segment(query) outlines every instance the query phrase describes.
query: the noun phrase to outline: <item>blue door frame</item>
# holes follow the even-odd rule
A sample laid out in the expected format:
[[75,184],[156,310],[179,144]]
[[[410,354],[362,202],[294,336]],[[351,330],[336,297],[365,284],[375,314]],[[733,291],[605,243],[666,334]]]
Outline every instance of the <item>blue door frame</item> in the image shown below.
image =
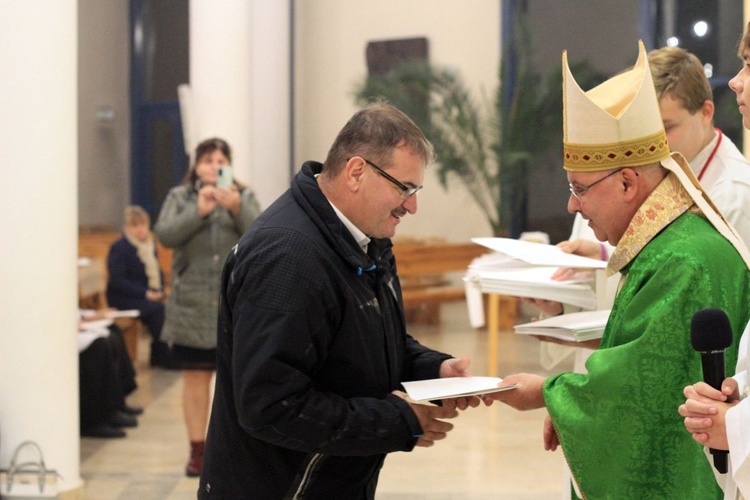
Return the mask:
[[[155,221],[165,194],[165,185],[174,186],[183,178],[188,167],[188,158],[184,151],[184,140],[178,101],[151,102],[145,98],[147,58],[144,38],[145,26],[147,25],[145,0],[130,0],[130,37],[131,59],[130,86],[131,134],[131,203],[142,206]],[[156,127],[166,123],[171,132],[169,151],[163,151],[161,155],[171,158],[170,165],[165,169],[157,169],[155,162],[155,145]],[[155,175],[165,176],[158,183]],[[161,148],[166,149],[162,144]]]

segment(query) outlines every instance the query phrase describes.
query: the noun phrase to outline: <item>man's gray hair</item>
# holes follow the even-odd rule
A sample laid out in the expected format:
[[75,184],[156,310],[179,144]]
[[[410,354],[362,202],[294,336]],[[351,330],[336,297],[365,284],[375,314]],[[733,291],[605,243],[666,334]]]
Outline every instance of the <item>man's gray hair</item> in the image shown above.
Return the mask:
[[329,151],[322,172],[332,177],[338,174],[346,162],[353,156],[361,156],[383,166],[390,165],[395,147],[406,147],[424,160],[426,165],[434,162],[434,150],[432,145],[418,126],[404,113],[397,108],[383,101],[379,100],[368,105],[353,115],[339,133]]

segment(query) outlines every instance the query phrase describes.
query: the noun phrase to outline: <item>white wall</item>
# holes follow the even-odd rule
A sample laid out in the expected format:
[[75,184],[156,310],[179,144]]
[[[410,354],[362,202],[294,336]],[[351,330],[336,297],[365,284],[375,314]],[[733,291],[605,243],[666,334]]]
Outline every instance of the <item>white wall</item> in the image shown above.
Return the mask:
[[289,145],[289,63],[289,0],[223,0],[219,2],[200,0],[190,0],[190,82],[197,141],[216,136],[226,139],[232,147],[234,169],[237,180],[251,186],[258,197],[262,207],[266,207],[288,187]]
[[[99,0],[78,0],[78,57],[78,151],[79,194],[78,205],[79,224],[84,225],[108,225],[119,229],[122,221],[122,211],[130,200],[130,139],[128,9],[128,1],[103,2]],[[112,110],[111,120],[101,118],[97,113],[104,110]]]
[[243,0],[224,0],[220,2],[207,2],[203,0],[191,0],[189,5],[190,31],[190,76],[196,144],[209,137],[220,137],[228,142],[232,148],[235,175],[239,181],[247,183],[251,181],[249,139],[252,130],[251,109],[252,76],[251,65],[252,40],[251,36],[252,4]]
[[[411,0],[407,2],[396,0],[297,0],[296,5],[296,84],[295,88],[296,130],[295,164],[308,160],[323,161],[337,133],[357,108],[354,102],[353,89],[367,74],[365,51],[368,42],[372,41],[425,36],[428,40],[430,63],[455,68],[472,90],[478,102],[489,102],[497,86],[500,54],[500,0]],[[474,236],[491,236],[490,226],[461,185],[454,181],[447,193],[439,184],[434,169],[428,169],[425,178],[425,188],[419,195],[419,212],[414,216],[406,217],[400,226],[398,236],[423,237],[442,237],[450,241],[465,241]]]
[[290,111],[290,61],[289,63],[291,29],[289,0],[254,0],[253,5],[252,34],[252,68],[253,72],[252,109],[253,123],[251,141],[251,159],[254,176],[254,189],[262,207],[266,207],[289,187],[289,167],[291,162]]

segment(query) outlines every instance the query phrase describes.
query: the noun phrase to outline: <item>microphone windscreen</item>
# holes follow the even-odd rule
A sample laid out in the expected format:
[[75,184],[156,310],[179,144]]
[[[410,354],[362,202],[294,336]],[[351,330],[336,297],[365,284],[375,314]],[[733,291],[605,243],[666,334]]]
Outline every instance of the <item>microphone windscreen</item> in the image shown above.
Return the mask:
[[691,325],[691,343],[694,350],[703,352],[723,350],[730,346],[733,340],[731,324],[727,315],[723,310],[715,308],[710,308],[697,311],[692,318]]

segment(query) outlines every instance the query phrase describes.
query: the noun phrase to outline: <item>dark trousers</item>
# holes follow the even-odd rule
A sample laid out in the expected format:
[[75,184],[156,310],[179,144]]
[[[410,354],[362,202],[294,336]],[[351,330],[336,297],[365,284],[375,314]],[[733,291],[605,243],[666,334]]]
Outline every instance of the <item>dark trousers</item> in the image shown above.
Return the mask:
[[113,325],[109,336],[97,338],[83,351],[79,353],[79,380],[81,429],[85,429],[102,423],[125,403],[125,396],[133,392],[137,386],[135,378],[135,370],[128,355],[122,335],[119,329]]

